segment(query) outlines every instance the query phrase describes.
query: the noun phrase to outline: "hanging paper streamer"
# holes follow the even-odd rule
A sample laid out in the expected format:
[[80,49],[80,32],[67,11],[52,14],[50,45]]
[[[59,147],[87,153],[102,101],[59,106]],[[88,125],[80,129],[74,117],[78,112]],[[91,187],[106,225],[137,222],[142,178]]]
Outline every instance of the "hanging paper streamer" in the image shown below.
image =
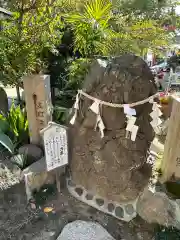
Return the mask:
[[105,126],[100,115],[100,113],[97,117],[96,125],[95,130],[98,126],[100,133],[102,139],[104,136],[104,132]]
[[153,104],[152,110],[157,112],[159,116],[162,116],[162,113],[159,108],[160,107],[155,101]]
[[131,131],[131,140],[134,141],[136,140],[137,133],[139,128],[137,125],[134,125]]
[[[126,134],[131,133],[131,140],[135,142],[137,134],[139,126],[135,125],[136,118],[133,116],[136,116],[136,111],[133,107],[144,104],[149,102],[153,104],[153,110],[150,115],[152,119],[151,124],[154,128],[155,130],[160,127],[159,126],[161,123],[161,119],[159,118],[162,114],[158,107],[158,105],[154,102],[154,98],[160,95],[159,94],[159,93],[151,96],[146,99],[134,103],[126,104],[115,103],[103,101],[92,96],[88,94],[82,90],[78,90],[78,94],[76,96],[76,100],[74,106],[74,114],[70,121],[70,122],[73,126],[77,117],[78,112],[79,108],[79,101],[81,96],[82,96],[89,99],[93,101],[93,103],[90,107],[90,108],[97,116],[96,121],[96,125],[95,130],[98,126],[102,139],[104,136],[104,132],[105,126],[101,117],[100,108],[103,105],[108,107],[119,108],[124,108],[124,112],[128,120],[127,123]],[[104,61],[103,64],[100,60],[100,64],[104,66],[105,68],[106,64]]]
[[101,136],[102,139],[104,136],[104,132],[105,126],[102,120],[100,113],[100,101],[96,100],[90,107],[91,111],[93,111],[97,116],[95,128],[95,130],[96,130],[98,126]]
[[127,115],[126,117],[128,118],[126,130],[129,131],[131,131],[133,127],[134,126],[136,121],[136,117]]
[[138,130],[139,127],[136,124],[135,126],[136,119],[137,118],[132,115],[136,115],[136,110],[132,108],[127,104],[125,104],[124,107],[124,113],[126,114],[127,120],[126,135],[127,137],[129,132],[131,133],[131,140],[134,141],[136,140],[136,138]]
[[159,108],[157,103],[155,102],[153,103],[152,112],[151,111],[150,115],[152,119],[152,121],[150,123],[153,128],[154,128],[155,132],[158,132],[158,126],[161,125],[162,121],[160,118],[161,115],[162,117],[162,113]]
[[97,116],[99,114],[100,106],[100,101],[96,101],[98,100],[94,101],[94,102],[90,107],[90,108]]
[[74,114],[70,121],[70,124],[74,125],[75,121],[77,117],[78,109],[79,111],[79,102],[80,96],[79,92],[76,96],[76,100],[74,106]]
[[154,102],[154,98],[153,97],[149,99],[149,103],[153,104]]
[[134,141],[136,140],[136,138],[138,130],[139,127],[136,125],[135,126],[136,118],[136,117],[128,115],[126,115],[126,116],[128,120],[127,119],[127,124],[126,131],[131,133],[131,140]]
[[100,65],[101,66],[105,68],[106,68],[107,64],[108,65],[107,61],[101,60],[102,59],[97,59],[97,60]]

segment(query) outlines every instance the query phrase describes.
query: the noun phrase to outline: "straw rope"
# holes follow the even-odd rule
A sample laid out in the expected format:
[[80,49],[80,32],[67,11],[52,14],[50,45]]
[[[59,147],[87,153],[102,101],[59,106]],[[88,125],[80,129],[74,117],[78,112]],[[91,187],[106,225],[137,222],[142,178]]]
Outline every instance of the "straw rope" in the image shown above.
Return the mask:
[[[78,94],[80,94],[92,100],[93,101],[99,101],[100,104],[103,105],[116,108],[123,108],[125,107],[123,106],[127,104],[123,104],[112,103],[104,101],[101,100],[91,96],[83,91],[82,90],[78,90]],[[154,98],[159,96],[159,93],[157,93],[151,96],[146,99],[133,103],[128,104],[130,106],[128,107],[133,107],[144,104],[145,103],[147,103],[153,100]]]

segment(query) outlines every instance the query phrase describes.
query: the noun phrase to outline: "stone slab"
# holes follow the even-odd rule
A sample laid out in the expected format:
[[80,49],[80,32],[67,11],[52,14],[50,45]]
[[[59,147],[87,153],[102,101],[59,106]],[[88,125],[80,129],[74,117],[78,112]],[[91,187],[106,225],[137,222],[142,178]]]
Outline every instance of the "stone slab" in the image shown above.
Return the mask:
[[89,222],[78,220],[76,221],[75,221],[66,225],[62,231],[60,235],[57,239],[58,240],[115,240],[100,224],[92,222]]

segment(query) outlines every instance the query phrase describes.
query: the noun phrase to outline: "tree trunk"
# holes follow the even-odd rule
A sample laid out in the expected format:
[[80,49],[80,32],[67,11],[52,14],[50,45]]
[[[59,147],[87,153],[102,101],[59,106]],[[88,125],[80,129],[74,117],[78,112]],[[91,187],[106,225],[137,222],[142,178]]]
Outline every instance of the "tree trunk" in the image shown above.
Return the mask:
[[17,97],[18,104],[22,103],[21,102],[21,99],[19,86],[16,85],[16,89]]

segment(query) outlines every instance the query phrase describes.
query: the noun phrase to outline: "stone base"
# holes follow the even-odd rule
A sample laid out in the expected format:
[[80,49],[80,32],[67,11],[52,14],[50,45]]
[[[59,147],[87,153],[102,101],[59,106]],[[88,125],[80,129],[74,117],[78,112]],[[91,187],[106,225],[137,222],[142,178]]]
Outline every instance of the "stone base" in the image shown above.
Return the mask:
[[23,170],[22,174],[22,178],[25,180],[25,184],[27,197],[28,202],[32,197],[33,191],[35,190],[39,191],[44,185],[49,184],[54,184],[56,181],[56,176],[55,171],[57,171],[58,171],[59,178],[62,173],[64,173],[65,169],[64,167],[56,169],[57,170],[47,172],[46,167],[46,165],[45,156],[38,161],[34,163],[27,168]]
[[77,199],[103,212],[113,216],[121,220],[128,222],[132,220],[132,219],[136,217],[136,204],[137,200],[136,200],[129,202],[120,204],[115,202],[110,202],[106,199],[102,198],[99,196],[92,194],[94,193],[89,192],[82,186],[76,185],[76,184],[72,182],[71,178],[67,178],[67,187],[71,195],[75,197]]

